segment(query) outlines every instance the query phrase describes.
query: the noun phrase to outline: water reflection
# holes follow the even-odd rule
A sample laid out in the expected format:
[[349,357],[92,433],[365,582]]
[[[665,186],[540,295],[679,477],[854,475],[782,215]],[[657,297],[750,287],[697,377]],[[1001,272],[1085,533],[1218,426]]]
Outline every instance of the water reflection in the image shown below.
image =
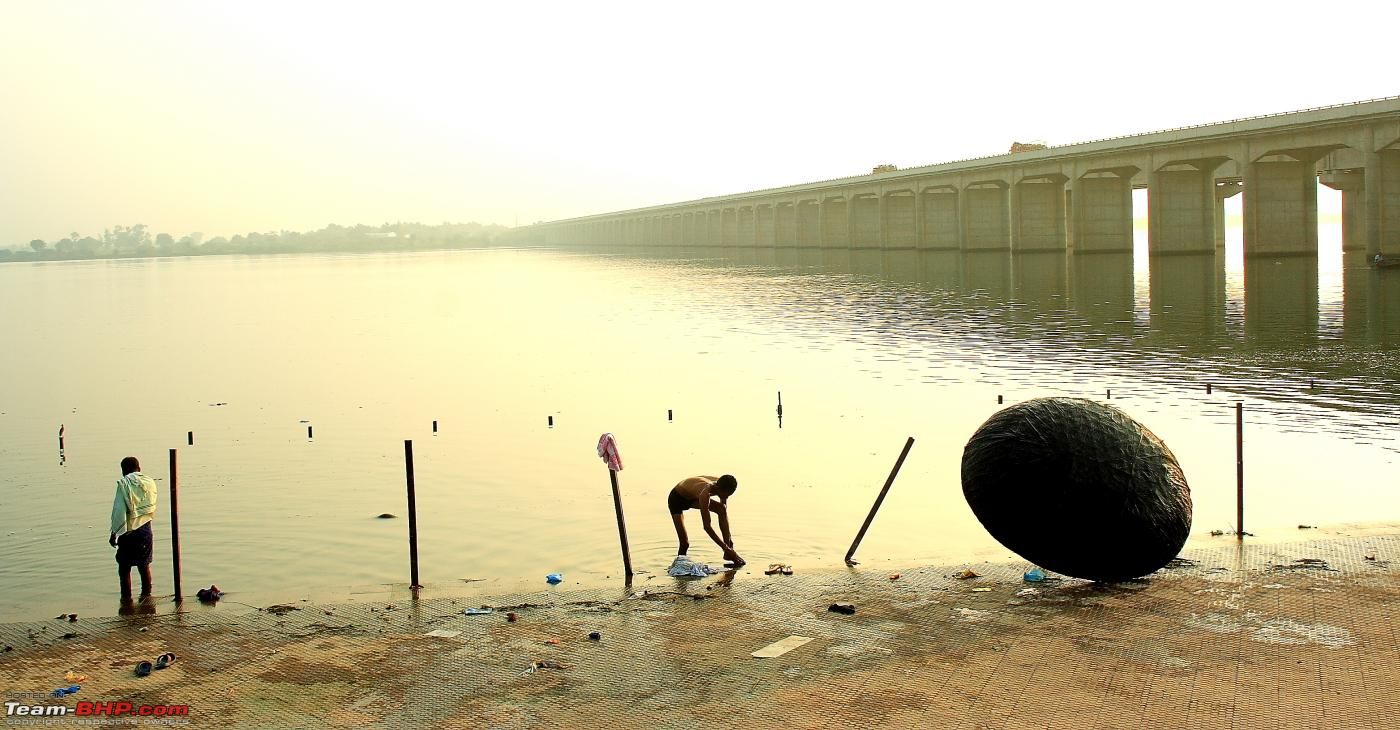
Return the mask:
[[1225,332],[1225,316],[1226,294],[1224,257],[1212,254],[1199,255],[1174,255],[1153,257],[1149,264],[1150,314],[1154,339],[1164,344],[1185,347],[1198,352],[1207,351]]
[[[1112,365],[1131,369],[1141,382],[1178,385],[1184,377],[1205,377],[1239,395],[1267,397],[1277,391],[1278,379],[1331,381],[1329,393],[1316,404],[1382,415],[1394,409],[1391,380],[1400,369],[1393,346],[1400,337],[1400,271],[1377,271],[1353,254],[1329,286],[1342,291],[1341,327],[1333,340],[1319,328],[1319,265],[1314,258],[1249,259],[1243,262],[1243,292],[1229,292],[1226,256],[1219,254],[1164,256],[1135,261],[1133,254],[1033,254],[832,248],[779,249],[690,249],[630,247],[607,249],[610,254],[649,259],[682,259],[701,266],[746,266],[755,278],[786,278],[781,289],[791,294],[781,302],[790,317],[842,318],[840,329],[899,338],[912,345],[970,349],[1004,363],[1026,356],[1090,368]],[[1134,268],[1147,266],[1149,297],[1140,303],[1134,290]],[[772,264],[761,263],[761,250],[770,253]]]

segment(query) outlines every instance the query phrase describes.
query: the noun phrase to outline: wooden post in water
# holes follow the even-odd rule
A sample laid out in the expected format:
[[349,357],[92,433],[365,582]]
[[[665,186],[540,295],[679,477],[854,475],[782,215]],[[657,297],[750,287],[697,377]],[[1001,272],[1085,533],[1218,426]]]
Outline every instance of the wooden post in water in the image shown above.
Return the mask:
[[620,540],[626,578],[630,581],[633,571],[630,559],[630,553],[620,492],[616,470],[609,469],[610,479]]
[[547,423],[548,427],[552,428],[554,424],[554,420],[552,415],[548,415],[550,416],[547,416]]
[[1111,389],[1107,389],[1106,392],[1106,399],[1111,399]]
[[1206,387],[1206,393],[1211,395],[1212,391],[1212,384],[1207,382]]
[[1240,540],[1246,535],[1244,523],[1244,475],[1243,452],[1243,402],[1236,402],[1235,406],[1236,414],[1237,489],[1237,533]]
[[997,403],[999,404],[1003,404],[1003,396],[998,394],[997,399]]
[[416,502],[412,440],[405,440],[404,444],[405,454],[407,489],[409,544],[411,576],[410,588],[415,589],[420,588],[419,577],[417,544]]
[[875,516],[898,473],[914,442],[914,438],[909,436],[903,449],[868,515],[845,556],[845,562],[849,565],[855,565],[857,561],[853,561],[853,556]]
[[187,434],[187,445],[193,445],[194,441],[193,436],[193,431],[189,431]]
[[175,603],[182,603],[181,567],[178,513],[178,484],[177,449],[171,448],[169,454],[170,521],[171,525],[172,572],[174,592]]
[[433,419],[432,424],[432,431],[435,435],[438,431],[438,421]]
[[667,414],[668,418],[668,422],[671,422],[673,419],[673,411],[672,409],[668,409]]
[[308,439],[314,438],[313,437],[313,428],[310,424],[307,427],[307,435]]

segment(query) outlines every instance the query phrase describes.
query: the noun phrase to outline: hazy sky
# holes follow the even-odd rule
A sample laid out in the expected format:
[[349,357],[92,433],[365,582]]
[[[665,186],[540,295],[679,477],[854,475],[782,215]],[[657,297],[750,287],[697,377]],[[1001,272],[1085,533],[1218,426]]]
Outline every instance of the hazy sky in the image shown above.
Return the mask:
[[1003,151],[1013,139],[1062,143],[1399,94],[1393,38],[1400,10],[1394,1],[1340,5],[1226,2],[978,3],[725,2],[551,3],[35,2],[0,0],[0,246],[141,222],[163,232],[216,234],[402,220],[525,223],[867,172],[875,164],[919,165]]

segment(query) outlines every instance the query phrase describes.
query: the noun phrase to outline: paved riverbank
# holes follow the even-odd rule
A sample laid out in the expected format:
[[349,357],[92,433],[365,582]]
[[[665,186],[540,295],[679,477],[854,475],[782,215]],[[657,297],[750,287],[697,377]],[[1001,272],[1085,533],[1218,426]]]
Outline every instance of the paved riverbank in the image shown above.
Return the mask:
[[[1206,727],[1390,728],[1400,715],[1400,534],[1237,548],[1232,541],[1184,553],[1185,560],[1143,581],[1105,585],[1067,579],[1032,585],[1021,580],[1022,564],[906,568],[898,579],[877,571],[764,576],[762,567],[688,583],[658,576],[610,591],[546,592],[495,597],[330,605],[299,604],[248,612],[212,611],[0,625],[0,684],[10,701],[75,708],[80,701],[189,706],[189,716],[164,720],[198,726],[527,728],[532,727],[960,727],[965,728]],[[780,657],[757,659],[750,653],[793,634],[813,639]],[[180,658],[170,667],[138,679],[131,667],[171,650]],[[58,700],[47,695],[71,672],[88,675],[77,693]],[[834,601],[855,604],[854,616],[827,611]],[[489,615],[463,616],[465,606],[491,605]],[[972,580],[955,577],[966,566],[983,575]]]

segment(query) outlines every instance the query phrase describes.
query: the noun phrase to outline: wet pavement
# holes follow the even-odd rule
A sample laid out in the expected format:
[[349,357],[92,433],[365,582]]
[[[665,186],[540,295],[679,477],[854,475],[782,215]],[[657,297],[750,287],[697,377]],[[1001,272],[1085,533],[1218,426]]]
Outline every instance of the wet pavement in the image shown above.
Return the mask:
[[[220,610],[0,625],[0,682],[9,702],[78,708],[80,701],[189,706],[188,716],[163,718],[165,724],[242,727],[645,728],[766,727],[1133,728],[1147,726],[1206,728],[1392,728],[1400,717],[1400,563],[1400,534],[1244,547],[1225,537],[1142,581],[1102,585],[1071,579],[1024,582],[1025,563],[963,565],[876,570],[765,576],[764,566],[690,582],[655,575],[617,589],[326,605],[302,602],[253,610]],[[755,659],[750,653],[793,634],[812,639],[779,657]],[[138,678],[132,668],[167,651],[179,656],[172,666]],[[48,696],[71,672],[86,676],[78,692],[60,699]],[[838,601],[857,607],[851,616],[827,610]],[[463,615],[465,607],[491,606],[489,615]],[[981,577],[958,578],[969,567]]]

